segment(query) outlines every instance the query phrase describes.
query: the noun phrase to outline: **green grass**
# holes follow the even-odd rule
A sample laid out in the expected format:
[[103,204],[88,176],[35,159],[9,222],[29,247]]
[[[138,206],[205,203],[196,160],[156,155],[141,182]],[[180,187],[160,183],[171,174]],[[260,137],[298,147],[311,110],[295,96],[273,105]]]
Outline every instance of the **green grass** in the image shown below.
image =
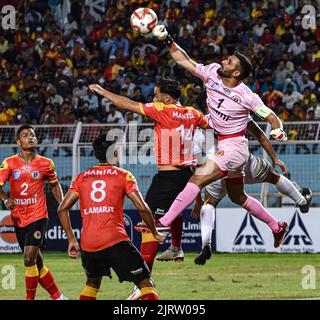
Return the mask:
[[[169,300],[184,299],[206,300],[221,299],[293,299],[320,298],[320,254],[259,254],[214,254],[212,259],[204,266],[197,266],[192,262],[196,254],[187,254],[184,263],[156,262],[154,268],[153,277],[157,285],[160,299]],[[53,274],[58,285],[65,295],[71,299],[78,299],[84,284],[85,278],[80,259],[76,260],[69,259],[66,253],[48,253],[44,252],[44,261]],[[24,299],[24,269],[21,254],[0,254],[0,299]],[[103,278],[101,289],[98,295],[98,299],[126,299],[133,287],[131,283],[119,283],[114,273],[113,279]],[[316,269],[316,289],[303,290],[301,283],[305,275],[300,272],[304,265],[313,265]],[[3,290],[2,284],[6,281],[1,269],[6,265],[11,265],[15,267],[16,273],[16,289]],[[36,299],[49,299],[48,294],[39,286]]]

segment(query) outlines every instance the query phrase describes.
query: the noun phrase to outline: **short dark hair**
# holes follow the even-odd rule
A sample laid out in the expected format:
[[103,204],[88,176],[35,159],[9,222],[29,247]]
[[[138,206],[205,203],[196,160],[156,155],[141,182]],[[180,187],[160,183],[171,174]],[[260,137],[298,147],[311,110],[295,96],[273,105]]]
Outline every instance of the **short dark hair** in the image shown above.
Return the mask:
[[34,130],[34,129],[31,125],[27,124],[23,124],[25,125],[20,126],[17,131],[16,136],[16,140],[18,140],[21,132],[26,129],[30,129]]
[[240,74],[238,78],[238,80],[242,80],[247,78],[252,73],[253,69],[252,65],[249,59],[243,54],[238,51],[235,51],[234,54],[239,60],[240,62]]
[[156,87],[158,87],[161,93],[164,93],[169,95],[174,99],[179,99],[181,95],[181,87],[179,82],[175,80],[169,79],[161,79],[156,83]]
[[107,140],[107,136],[105,132],[101,133],[96,137],[93,142],[93,148],[95,157],[100,161],[107,161],[107,154],[108,148],[112,146],[115,142],[116,141],[111,141]]

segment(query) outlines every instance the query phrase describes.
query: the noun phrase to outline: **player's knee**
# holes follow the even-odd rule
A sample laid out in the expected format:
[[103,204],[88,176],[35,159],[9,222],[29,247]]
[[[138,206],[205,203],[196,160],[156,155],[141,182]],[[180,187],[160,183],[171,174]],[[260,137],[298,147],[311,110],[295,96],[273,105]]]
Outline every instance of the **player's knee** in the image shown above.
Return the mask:
[[247,198],[248,197],[244,194],[240,194],[242,195],[229,195],[230,200],[234,203],[240,206],[241,206],[246,202]]
[[30,255],[24,255],[24,264],[27,268],[28,267],[32,266],[36,264],[36,258]]
[[276,184],[279,180],[280,178],[280,174],[278,173],[272,168],[268,174],[266,180],[264,181],[272,184]]
[[151,278],[147,278],[143,280],[138,284],[137,285],[139,289],[146,287],[154,287],[155,289],[156,285],[155,287],[155,283]]

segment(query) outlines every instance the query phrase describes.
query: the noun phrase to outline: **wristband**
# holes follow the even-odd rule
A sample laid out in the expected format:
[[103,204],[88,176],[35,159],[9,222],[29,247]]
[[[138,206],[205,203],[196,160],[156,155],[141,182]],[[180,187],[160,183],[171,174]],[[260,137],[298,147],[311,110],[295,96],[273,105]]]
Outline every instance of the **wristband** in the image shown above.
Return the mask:
[[170,35],[168,34],[164,41],[169,48],[171,47],[174,42],[174,41]]

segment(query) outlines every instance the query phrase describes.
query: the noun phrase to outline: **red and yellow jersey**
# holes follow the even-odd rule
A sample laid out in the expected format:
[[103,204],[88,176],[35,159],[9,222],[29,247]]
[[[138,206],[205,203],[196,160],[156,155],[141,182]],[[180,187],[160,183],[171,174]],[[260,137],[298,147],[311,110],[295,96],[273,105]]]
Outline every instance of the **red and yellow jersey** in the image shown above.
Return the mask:
[[55,170],[55,166],[52,160],[38,155],[29,163],[27,163],[18,155],[17,155],[4,159],[0,168],[0,186],[5,185],[6,181],[9,181],[10,189],[10,198],[14,199],[15,205],[14,209],[11,212],[13,224],[18,227],[23,227],[35,221],[48,217],[45,192],[45,183],[46,179],[49,183],[53,183],[57,182],[57,176]]
[[98,251],[111,246],[119,242],[129,240],[125,227],[123,208],[125,196],[134,191],[139,191],[137,183],[133,175],[128,171],[112,166],[94,166],[79,174],[74,180],[68,191],[78,193],[79,197],[80,207],[83,224],[80,243],[83,250],[91,252]]
[[172,165],[174,166],[191,164],[194,158],[192,151],[192,142],[195,130],[198,127],[204,128],[208,127],[208,121],[201,112],[192,107],[184,107],[171,104],[170,106],[159,102],[152,102],[154,103],[140,104],[141,113],[149,117],[154,120],[154,148],[156,160],[158,165]]

